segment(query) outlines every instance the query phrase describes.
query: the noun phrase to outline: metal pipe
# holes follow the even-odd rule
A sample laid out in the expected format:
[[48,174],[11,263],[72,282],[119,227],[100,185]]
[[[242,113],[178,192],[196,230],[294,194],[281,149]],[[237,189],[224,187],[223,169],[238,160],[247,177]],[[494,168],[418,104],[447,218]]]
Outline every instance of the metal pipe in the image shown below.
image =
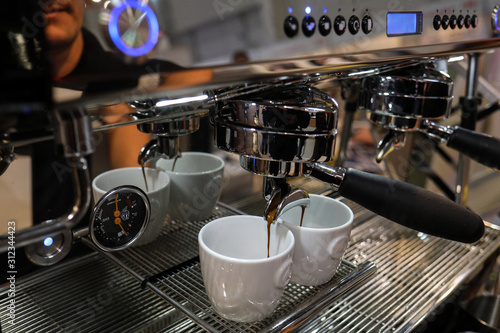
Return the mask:
[[[462,113],[461,126],[467,129],[473,130],[475,129],[475,125],[477,113],[477,108],[479,104],[476,94],[478,78],[479,54],[473,53],[468,56],[468,66],[466,82],[466,97],[462,99]],[[468,189],[468,184],[470,168],[470,159],[463,154],[460,153],[458,163],[457,178],[455,190],[456,195],[455,198],[455,202],[461,205],[465,205],[467,201]]]
[[90,177],[87,162],[84,157],[71,157],[71,164],[73,168],[72,176],[75,187],[75,197],[74,205],[67,214],[52,220],[48,220],[42,223],[24,230],[16,231],[14,238],[4,234],[0,238],[0,253],[7,251],[8,247],[13,244],[17,247],[25,246],[42,240],[47,237],[56,235],[67,229],[74,227],[84,216],[90,206],[91,198],[91,188]]
[[373,275],[376,271],[376,267],[374,263],[370,262],[366,262],[361,265],[353,272],[345,277],[340,281],[335,283],[331,288],[326,288],[320,291],[320,295],[318,297],[312,298],[300,304],[298,308],[289,315],[283,318],[281,318],[263,330],[261,332],[287,332],[292,330],[311,319],[316,314],[329,304],[330,304],[344,293]]

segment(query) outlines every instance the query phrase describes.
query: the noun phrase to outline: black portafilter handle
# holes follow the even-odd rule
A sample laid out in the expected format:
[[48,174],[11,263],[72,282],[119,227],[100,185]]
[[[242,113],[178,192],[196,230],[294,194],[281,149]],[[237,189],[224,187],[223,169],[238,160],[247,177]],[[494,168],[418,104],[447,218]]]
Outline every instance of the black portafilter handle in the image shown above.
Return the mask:
[[485,229],[482,218],[468,209],[444,197],[417,186],[390,178],[353,169],[335,168],[316,163],[312,167],[310,176],[329,183],[338,189],[339,194],[346,198],[355,202],[373,212],[406,227],[431,235],[455,241],[467,243],[473,243],[479,240],[483,236]]
[[455,127],[452,134],[450,136],[447,141],[447,146],[456,150],[468,156],[478,162],[484,165],[495,169],[500,170],[500,140],[492,136],[483,133],[477,132],[460,127]]

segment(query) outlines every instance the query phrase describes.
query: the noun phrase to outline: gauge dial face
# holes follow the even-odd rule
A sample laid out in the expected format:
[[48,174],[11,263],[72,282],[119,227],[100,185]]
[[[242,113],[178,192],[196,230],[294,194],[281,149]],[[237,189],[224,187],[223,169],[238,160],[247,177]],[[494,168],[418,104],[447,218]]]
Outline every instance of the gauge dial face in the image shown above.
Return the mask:
[[149,220],[150,210],[150,206],[149,201],[145,193],[140,189],[134,186],[122,186],[111,190],[104,195],[96,205],[91,216],[90,231],[91,238],[96,245],[101,249],[105,251],[114,251],[126,248],[138,239],[143,233],[147,226]]

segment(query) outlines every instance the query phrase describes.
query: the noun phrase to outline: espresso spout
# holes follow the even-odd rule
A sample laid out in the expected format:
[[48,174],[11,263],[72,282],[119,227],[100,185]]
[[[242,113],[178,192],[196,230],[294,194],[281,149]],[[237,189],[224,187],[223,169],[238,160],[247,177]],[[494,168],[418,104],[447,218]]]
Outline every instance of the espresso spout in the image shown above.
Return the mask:
[[264,177],[264,183],[263,187],[264,195],[267,201],[264,217],[268,222],[275,222],[282,213],[294,207],[299,206],[308,207],[310,202],[309,195],[304,189],[296,188],[286,182],[286,178],[276,178]]

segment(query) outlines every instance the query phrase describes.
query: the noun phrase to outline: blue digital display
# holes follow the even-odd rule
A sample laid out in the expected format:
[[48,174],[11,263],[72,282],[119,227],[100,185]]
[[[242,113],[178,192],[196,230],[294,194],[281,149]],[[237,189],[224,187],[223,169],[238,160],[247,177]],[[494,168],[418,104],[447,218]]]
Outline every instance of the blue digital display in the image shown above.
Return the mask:
[[422,12],[388,12],[387,15],[387,37],[396,36],[422,34]]

